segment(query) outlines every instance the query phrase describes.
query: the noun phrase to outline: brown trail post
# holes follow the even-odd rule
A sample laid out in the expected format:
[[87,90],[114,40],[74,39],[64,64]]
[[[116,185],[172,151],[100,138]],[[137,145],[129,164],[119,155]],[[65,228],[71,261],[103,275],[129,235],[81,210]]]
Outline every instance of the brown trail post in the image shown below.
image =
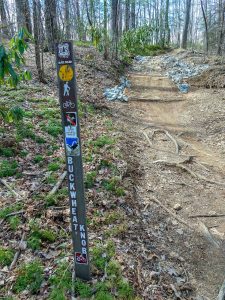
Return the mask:
[[56,58],[59,92],[59,97],[61,109],[62,122],[64,137],[65,152],[66,158],[68,178],[68,183],[70,206],[72,233],[75,268],[76,277],[85,280],[89,280],[90,278],[89,258],[88,247],[88,238],[86,222],[86,213],[84,193],[82,156],[81,152],[80,131],[78,112],[75,71],[73,53],[73,43],[66,41],[68,42],[56,43]]

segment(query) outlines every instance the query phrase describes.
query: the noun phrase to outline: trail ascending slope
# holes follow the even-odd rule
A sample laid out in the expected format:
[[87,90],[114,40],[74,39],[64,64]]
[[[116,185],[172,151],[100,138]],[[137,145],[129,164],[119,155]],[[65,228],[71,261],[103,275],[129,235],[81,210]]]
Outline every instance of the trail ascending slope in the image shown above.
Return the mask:
[[[129,92],[130,99],[128,104],[118,104],[120,119],[123,123],[124,129],[129,138],[134,139],[137,147],[136,153],[129,154],[139,161],[143,176],[139,179],[137,187],[139,200],[142,207],[140,214],[142,219],[142,225],[148,233],[148,238],[141,240],[143,244],[153,239],[154,247],[166,255],[166,259],[159,262],[164,273],[168,272],[168,265],[182,269],[181,273],[187,270],[188,274],[184,280],[183,284],[191,283],[196,290],[195,294],[200,297],[195,299],[215,299],[224,278],[225,264],[224,255],[225,217],[217,217],[221,214],[225,214],[224,198],[225,192],[225,164],[223,143],[220,138],[224,128],[214,124],[218,118],[223,110],[217,109],[223,106],[222,99],[224,91],[213,92],[205,89],[193,91],[185,95],[180,93],[177,87],[166,75],[161,63],[161,57],[151,59],[147,59],[144,64],[137,61],[128,76],[132,83],[132,87]],[[156,198],[165,206],[197,230],[191,231],[186,228],[177,220],[160,206],[153,204],[150,198]],[[148,291],[146,299],[154,299],[154,289],[148,286],[154,285],[152,281],[144,277],[142,291]],[[192,299],[184,296],[181,283],[177,280],[176,288],[182,299]],[[202,239],[198,231],[199,221],[204,223],[206,231]],[[210,238],[214,239],[220,246],[216,250]],[[160,295],[166,299],[177,299],[169,298],[164,290]],[[144,266],[151,271],[152,266],[146,261]],[[194,217],[197,215],[210,215],[210,217]],[[159,230],[156,234],[155,227]],[[175,278],[180,276],[174,274]]]

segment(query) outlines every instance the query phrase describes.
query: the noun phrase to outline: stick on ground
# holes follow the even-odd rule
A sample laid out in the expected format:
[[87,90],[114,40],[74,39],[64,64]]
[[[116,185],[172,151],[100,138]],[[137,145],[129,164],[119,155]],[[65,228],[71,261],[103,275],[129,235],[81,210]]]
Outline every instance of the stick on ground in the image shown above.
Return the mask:
[[51,191],[49,192],[48,196],[51,196],[55,194],[60,187],[62,183],[66,177],[67,175],[67,171],[65,171],[65,172],[60,175],[62,176],[60,176],[58,181]]
[[21,199],[21,196],[14,190],[12,188],[6,181],[0,178],[0,183],[1,183],[13,194],[16,198]]

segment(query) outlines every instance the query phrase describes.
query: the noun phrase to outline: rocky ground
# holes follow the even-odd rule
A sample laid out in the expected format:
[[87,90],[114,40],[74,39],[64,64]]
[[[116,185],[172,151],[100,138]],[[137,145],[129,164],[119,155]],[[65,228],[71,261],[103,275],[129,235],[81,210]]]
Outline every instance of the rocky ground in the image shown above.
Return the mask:
[[[79,104],[83,145],[84,168],[92,268],[92,281],[87,284],[79,283],[71,284],[72,270],[72,250],[66,180],[52,198],[49,194],[65,170],[64,152],[56,83],[54,56],[45,54],[48,85],[40,84],[36,80],[33,52],[29,54],[27,63],[33,74],[33,80],[27,85],[22,85],[18,90],[2,89],[0,101],[3,105],[10,99],[11,103],[22,106],[25,111],[24,123],[17,126],[2,124],[1,135],[3,142],[0,146],[1,177],[17,194],[2,184],[0,189],[1,205],[0,215],[2,228],[0,254],[0,291],[2,299],[68,299],[72,296],[81,299],[175,299],[214,300],[218,294],[224,278],[224,234],[225,222],[223,205],[224,187],[224,148],[223,129],[225,93],[223,89],[206,89],[198,79],[198,88],[191,77],[184,81],[191,85],[189,94],[180,94],[177,85],[167,76],[171,66],[162,62],[174,57],[184,64],[210,65],[198,78],[214,67],[218,59],[195,53],[178,51],[162,56],[135,61],[127,73],[132,85],[126,92],[130,99],[128,103],[107,102],[103,96],[104,89],[118,84],[119,74],[118,61],[112,64],[103,60],[101,55],[92,48],[75,47],[79,96]],[[14,264],[13,259],[18,251],[20,255]],[[195,217],[200,214],[209,217]]]

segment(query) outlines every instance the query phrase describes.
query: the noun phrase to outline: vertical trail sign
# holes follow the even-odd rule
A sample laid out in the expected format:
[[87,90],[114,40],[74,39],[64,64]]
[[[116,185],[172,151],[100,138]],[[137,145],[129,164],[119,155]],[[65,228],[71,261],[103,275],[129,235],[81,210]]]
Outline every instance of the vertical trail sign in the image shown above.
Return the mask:
[[59,97],[61,109],[62,123],[64,135],[64,140],[68,179],[68,183],[70,206],[72,233],[75,268],[76,277],[86,280],[90,279],[89,257],[88,250],[88,239],[86,221],[86,214],[83,179],[83,170],[80,137],[80,130],[78,114],[75,71],[73,52],[73,46],[72,42],[56,43],[56,59],[58,79],[59,89]]

